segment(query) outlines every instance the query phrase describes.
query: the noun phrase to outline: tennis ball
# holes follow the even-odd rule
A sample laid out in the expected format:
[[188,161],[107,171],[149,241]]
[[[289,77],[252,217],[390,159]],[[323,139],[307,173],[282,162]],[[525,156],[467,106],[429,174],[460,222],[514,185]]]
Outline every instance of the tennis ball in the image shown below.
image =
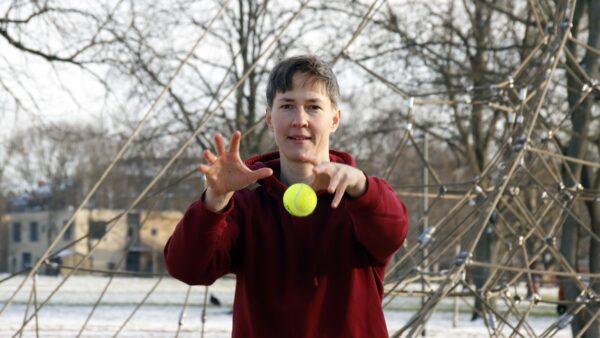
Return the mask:
[[317,197],[315,192],[309,185],[302,183],[296,183],[287,188],[284,194],[283,199],[285,208],[292,216],[303,217],[310,215],[315,210],[317,203]]

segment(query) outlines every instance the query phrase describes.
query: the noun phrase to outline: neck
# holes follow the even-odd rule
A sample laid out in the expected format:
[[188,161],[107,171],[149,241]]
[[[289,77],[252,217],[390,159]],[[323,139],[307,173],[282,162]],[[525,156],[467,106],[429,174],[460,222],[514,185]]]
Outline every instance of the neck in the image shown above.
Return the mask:
[[[281,169],[280,178],[281,182],[288,186],[295,183],[302,183],[311,184],[314,179],[314,175],[313,170],[314,166],[312,163],[306,162],[291,161],[284,157],[280,157],[280,171]],[[321,160],[321,162],[329,162],[329,156],[327,155],[325,159]]]

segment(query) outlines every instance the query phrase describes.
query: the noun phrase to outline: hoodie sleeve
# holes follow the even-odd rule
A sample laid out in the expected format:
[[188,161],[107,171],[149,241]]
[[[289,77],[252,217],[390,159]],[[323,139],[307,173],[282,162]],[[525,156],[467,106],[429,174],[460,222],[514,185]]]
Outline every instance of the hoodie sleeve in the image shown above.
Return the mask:
[[216,213],[206,208],[203,194],[201,198],[190,206],[186,211],[183,217],[179,222],[164,248],[164,257],[167,269],[171,276],[190,285],[209,285],[222,276],[233,271],[235,244],[239,235],[239,228],[233,211],[235,202],[233,197],[223,213]]
[[367,176],[367,190],[363,195],[355,199],[347,201],[350,214],[354,224],[354,229],[357,236],[358,240],[375,259],[379,264],[385,264],[388,260],[401,246],[407,236],[408,228],[408,216],[406,207],[402,201],[397,197],[394,191],[388,183],[384,180],[379,178]]

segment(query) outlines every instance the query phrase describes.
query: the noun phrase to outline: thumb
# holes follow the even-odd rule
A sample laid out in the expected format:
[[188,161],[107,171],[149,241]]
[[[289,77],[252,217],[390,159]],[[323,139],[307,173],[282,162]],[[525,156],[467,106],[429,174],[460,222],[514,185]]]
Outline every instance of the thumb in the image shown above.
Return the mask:
[[261,168],[252,172],[252,177],[253,175],[254,180],[257,180],[265,178],[270,176],[273,174],[273,170],[270,168]]

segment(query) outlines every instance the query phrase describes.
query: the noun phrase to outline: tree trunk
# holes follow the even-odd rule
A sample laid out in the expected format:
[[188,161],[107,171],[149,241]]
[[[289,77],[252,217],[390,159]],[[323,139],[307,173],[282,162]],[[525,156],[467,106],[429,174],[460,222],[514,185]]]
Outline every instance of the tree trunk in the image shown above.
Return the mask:
[[[474,1],[475,9],[471,24],[474,30],[474,36],[476,43],[474,54],[470,54],[470,64],[472,72],[472,77],[473,85],[475,89],[472,96],[473,102],[477,102],[484,99],[488,93],[480,88],[485,88],[488,81],[486,77],[488,56],[486,50],[489,43],[489,35],[492,12],[479,1]],[[484,141],[483,105],[478,104],[473,104],[471,115],[471,134],[473,138],[473,146],[468,149],[474,152],[477,168],[477,176],[485,168],[487,161],[487,145]],[[473,255],[475,260],[482,262],[490,263],[492,258],[493,230],[490,224],[486,224],[487,228],[480,238],[474,250]],[[480,289],[485,283],[489,275],[489,269],[485,268],[477,268],[472,270],[473,276],[473,280],[477,289]],[[472,318],[475,319],[478,314],[482,314],[482,304],[480,298],[475,297],[475,311]]]
[[[589,269],[591,273],[600,273],[600,242],[591,237],[590,241],[589,256]],[[590,217],[591,228],[594,234],[600,236],[600,204],[596,201],[587,201],[586,204]],[[584,167],[582,178],[582,182],[585,189],[591,189],[596,190],[600,189],[600,170],[597,170],[595,179],[593,178],[591,168],[587,167]],[[586,333],[588,337],[600,337],[600,319],[599,317]],[[589,281],[592,286],[592,290],[598,295],[600,294],[600,278],[592,279]],[[592,316],[600,311],[600,305],[596,304],[589,307]],[[600,150],[600,147],[596,149]]]
[[[587,76],[592,79],[597,78],[598,72],[598,56],[587,50],[580,67],[587,73],[582,75],[576,61],[567,57],[567,66],[572,72],[567,72],[567,84],[569,88],[579,88],[579,90],[568,90],[569,108],[574,111],[571,116],[572,128],[571,138],[566,151],[567,156],[584,159],[588,148],[588,127],[591,121],[591,110],[593,102],[590,95],[581,104],[577,104],[585,94],[582,84]],[[577,39],[579,24],[584,14],[588,14],[589,31],[587,44],[598,49],[598,34],[600,34],[600,0],[589,0],[587,1],[578,1],[575,9],[573,21],[572,36]],[[573,218],[569,216],[563,225],[562,232],[561,253],[572,267],[577,265],[577,249],[575,232],[579,226]],[[565,186],[572,187],[580,183],[582,175],[582,166],[571,162],[568,165],[569,172],[566,167],[562,167],[561,174]],[[580,312],[573,320],[571,326],[573,335],[577,336],[593,315],[589,312],[595,308],[588,307]],[[573,301],[577,298],[581,291],[573,278],[562,278],[561,282],[566,300]],[[598,243],[592,239],[592,247],[590,251],[590,268],[598,269]],[[598,337],[599,325],[594,323],[582,337],[588,338]],[[569,42],[566,46],[573,56],[577,56],[575,43]],[[598,224],[593,224],[595,233],[599,234]],[[593,213],[590,212],[591,219],[595,222]],[[597,306],[594,311],[598,311]]]

